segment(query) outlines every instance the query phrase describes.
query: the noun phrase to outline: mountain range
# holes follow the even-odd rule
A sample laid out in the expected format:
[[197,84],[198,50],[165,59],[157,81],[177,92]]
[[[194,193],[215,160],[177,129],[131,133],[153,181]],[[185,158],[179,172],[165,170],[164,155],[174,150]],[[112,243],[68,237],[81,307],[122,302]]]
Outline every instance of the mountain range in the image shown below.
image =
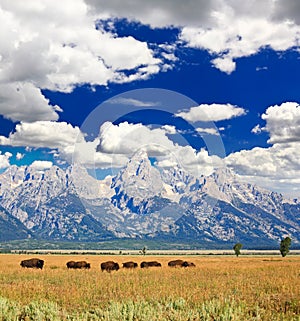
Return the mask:
[[291,200],[285,199],[282,195],[242,181],[229,168],[221,168],[208,176],[195,177],[178,166],[166,170],[152,165],[145,150],[139,150],[129,161],[126,166],[113,176],[108,176],[103,180],[98,180],[88,173],[87,169],[74,165],[65,169],[55,166],[42,171],[30,166],[11,166],[0,175],[0,241],[7,241],[19,239],[36,239],[40,240],[93,242],[118,239],[150,239],[162,242],[175,240],[185,242],[198,242],[209,248],[216,245],[224,245],[240,242],[250,247],[269,246],[276,246],[283,237],[290,236],[294,245],[300,245],[300,203],[297,199]]

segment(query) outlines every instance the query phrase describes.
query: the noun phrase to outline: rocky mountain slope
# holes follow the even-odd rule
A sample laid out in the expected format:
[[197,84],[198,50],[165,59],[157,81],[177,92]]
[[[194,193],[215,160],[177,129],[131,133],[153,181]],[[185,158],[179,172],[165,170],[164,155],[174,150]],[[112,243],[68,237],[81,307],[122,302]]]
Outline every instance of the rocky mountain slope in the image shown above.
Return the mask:
[[[297,200],[291,201],[284,199],[282,195],[240,181],[230,169],[222,168],[207,177],[194,177],[181,168],[161,169],[152,165],[145,151],[139,151],[117,175],[99,181],[88,174],[86,170],[77,166],[72,166],[64,170],[56,166],[44,171],[38,171],[29,166],[18,167],[12,166],[0,175],[0,227],[5,226],[1,230],[0,239],[5,240],[26,238],[30,237],[49,240],[97,241],[123,237],[132,238],[156,238],[162,240],[171,240],[198,241],[207,245],[232,243],[238,241],[252,246],[256,244],[269,245],[277,244],[282,237],[289,235],[295,244],[300,243],[300,204]],[[15,236],[10,232],[16,230]]]

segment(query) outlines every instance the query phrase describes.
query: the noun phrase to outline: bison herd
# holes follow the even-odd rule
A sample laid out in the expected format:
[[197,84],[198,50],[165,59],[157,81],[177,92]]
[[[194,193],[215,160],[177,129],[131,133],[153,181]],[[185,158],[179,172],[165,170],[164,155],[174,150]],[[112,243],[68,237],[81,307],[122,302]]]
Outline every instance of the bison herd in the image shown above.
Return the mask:
[[[21,261],[20,266],[26,268],[35,268],[42,269],[44,265],[44,261],[36,258],[30,259]],[[91,264],[85,261],[70,261],[66,263],[67,269],[91,269]],[[102,272],[105,271],[110,272],[115,270],[116,271],[120,269],[119,263],[112,261],[107,261],[100,264],[100,268]],[[169,267],[195,267],[195,264],[192,262],[186,261],[179,259],[171,261],[167,262]],[[140,268],[159,267],[163,266],[158,261],[154,261],[144,261],[140,263]],[[131,261],[127,261],[129,262],[122,263],[124,269],[133,269],[138,267],[138,263]]]

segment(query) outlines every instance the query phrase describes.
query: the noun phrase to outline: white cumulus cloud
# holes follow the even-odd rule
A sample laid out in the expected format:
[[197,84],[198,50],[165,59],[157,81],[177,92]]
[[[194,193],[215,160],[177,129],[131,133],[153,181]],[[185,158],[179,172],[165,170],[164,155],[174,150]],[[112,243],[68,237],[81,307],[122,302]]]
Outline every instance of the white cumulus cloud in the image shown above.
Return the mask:
[[208,26],[203,25],[195,26],[186,25],[182,30],[180,37],[188,46],[205,50],[218,57],[211,60],[213,64],[216,68],[229,74],[236,69],[236,65],[235,60],[242,57],[247,57],[259,52],[262,48],[269,47],[276,51],[284,51],[295,47],[299,47],[299,42],[300,28],[295,19],[288,19],[292,16],[287,14],[276,20],[274,15],[283,1],[276,1],[267,0],[263,1],[252,1],[245,5],[240,6],[238,1],[219,1],[219,8],[211,12],[214,23]]
[[131,124],[127,122],[121,123],[118,125],[114,125],[110,122],[105,122],[100,129],[100,142],[98,148],[99,151],[107,153],[115,153],[119,154],[132,155],[134,152],[144,146],[150,154],[164,154],[168,150],[174,150],[174,144],[166,135],[166,131],[159,128],[155,129],[151,129],[141,124]]
[[45,98],[41,92],[41,90],[30,83],[24,83],[16,82],[18,83],[0,84],[0,113],[6,118],[16,121],[20,120],[26,122],[31,122],[41,120],[57,120],[59,116],[57,112],[62,110],[57,105],[53,106],[49,103],[49,100]]
[[299,161],[300,157],[300,143],[289,143],[287,144],[276,144],[268,148],[263,148],[257,147],[250,150],[244,150],[237,152],[231,154],[225,158],[226,165],[230,166],[238,173],[248,181],[267,188],[274,191],[285,193],[290,196],[299,196],[300,192],[300,165]]
[[195,175],[206,174],[210,174],[215,166],[220,166],[221,162],[219,157],[209,155],[205,149],[202,149],[198,152],[190,146],[182,146],[175,143],[168,138],[166,135],[174,130],[173,126],[165,126],[161,128],[152,129],[141,124],[132,124],[125,122],[118,125],[114,125],[110,122],[106,122],[101,126],[99,138],[98,152],[106,154],[111,154],[116,156],[121,155],[126,156],[127,160],[138,150],[142,148],[147,151],[148,155],[156,157],[158,166],[163,167],[169,167],[175,164],[179,164],[188,171]]
[[25,154],[23,154],[19,152],[17,152],[16,157],[17,160],[22,160],[20,159],[24,158]]
[[218,7],[218,1],[214,0],[188,0],[184,1],[178,0],[154,0],[150,1],[144,0],[133,0],[129,1],[115,0],[105,1],[107,0],[85,0],[94,14],[101,13],[105,13],[106,17],[114,17],[127,18],[130,20],[137,20],[154,28],[160,27],[181,26],[192,24],[206,23],[211,20],[210,17],[210,12]]
[[[158,73],[164,64],[161,58],[157,58],[146,42],[140,41],[131,36],[125,37],[119,37],[112,33],[96,28],[95,24],[97,20],[105,17],[105,13],[97,12],[96,16],[92,14],[84,0],[68,0],[61,2],[49,0],[42,0],[14,1],[0,0],[0,95],[1,99],[0,112],[3,116],[15,121],[29,122],[39,120],[58,120],[57,111],[61,111],[60,106],[51,106],[40,90],[45,89],[54,91],[71,92],[76,86],[84,84],[95,85],[106,85],[110,82],[126,82],[147,78],[151,75]],[[123,71],[130,71],[129,75]]]
[[51,161],[47,161],[35,160],[30,166],[36,170],[41,171],[51,168],[53,164]]
[[280,105],[276,105],[268,107],[266,111],[261,118],[266,121],[265,130],[269,132],[270,138],[268,142],[272,144],[278,143],[293,142],[300,142],[300,105],[295,102],[285,102]]
[[237,59],[255,54],[265,47],[269,47],[277,51],[283,51],[299,46],[300,20],[298,13],[299,5],[296,0],[255,0],[251,1],[223,0],[189,0],[183,2],[179,0],[167,0],[163,1],[155,0],[150,2],[146,0],[134,0],[127,2],[116,0],[86,0],[93,15],[103,14],[108,18],[126,18],[132,21],[139,21],[143,24],[149,25],[153,28],[174,26],[180,29],[180,39],[188,46],[209,51],[212,56],[212,63],[215,67],[228,74],[235,70]]
[[40,148],[61,149],[65,147],[74,145],[80,134],[80,129],[64,122],[39,121],[32,123],[21,123],[16,125],[15,132],[10,133],[9,137],[0,136],[0,145],[21,146],[27,146],[31,147]]
[[182,111],[176,114],[177,117],[181,117],[186,120],[191,122],[204,121],[204,122],[225,120],[244,115],[246,113],[245,109],[229,104],[213,104],[209,105],[207,104],[203,104],[195,107],[191,107],[188,111]]
[[219,133],[217,129],[218,128],[212,128],[214,127],[208,128],[203,128],[200,127],[196,128],[197,129],[195,130],[201,134],[217,135],[219,135]]
[[173,135],[177,133],[176,127],[172,125],[164,125],[160,128],[164,130],[165,130],[166,133],[169,134]]
[[0,150],[0,169],[6,168],[10,166],[10,164],[9,160],[12,155],[11,153],[7,152],[3,154],[2,153]]
[[265,187],[272,190],[288,194],[291,196],[300,196],[300,138],[300,108],[298,103],[294,102],[286,102],[279,105],[269,106],[261,117],[266,123],[265,127],[255,126],[252,130],[253,133],[260,133],[262,130],[268,132],[270,139],[267,141],[272,145],[268,148],[257,147],[250,150],[243,150],[228,155],[225,159],[226,164],[231,167],[249,181]]
[[258,123],[256,126],[252,128],[251,133],[257,134],[261,133],[264,129],[265,128],[262,128]]

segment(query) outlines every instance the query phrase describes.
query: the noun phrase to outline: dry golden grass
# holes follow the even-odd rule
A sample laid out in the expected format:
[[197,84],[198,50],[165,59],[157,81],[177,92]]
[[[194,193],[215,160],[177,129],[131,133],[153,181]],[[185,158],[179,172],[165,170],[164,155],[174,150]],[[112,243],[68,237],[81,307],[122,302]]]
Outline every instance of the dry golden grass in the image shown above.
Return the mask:
[[[66,311],[86,311],[100,307],[104,308],[108,306],[110,302],[141,301],[154,302],[182,298],[190,307],[214,300],[231,300],[247,305],[248,309],[254,311],[258,307],[266,311],[270,316],[276,313],[284,313],[287,317],[300,315],[300,256],[289,256],[285,258],[263,256],[259,257],[241,256],[237,258],[233,256],[191,256],[182,258],[196,263],[195,268],[171,268],[167,266],[168,261],[182,257],[166,256],[132,256],[54,255],[23,255],[1,254],[0,259],[0,296],[24,305],[37,300],[44,300],[55,302]],[[109,273],[100,271],[100,263],[109,260],[114,260],[122,266],[122,262],[133,261],[139,263],[143,261],[157,260],[162,264],[161,268],[138,269],[132,270],[122,269]],[[45,260],[44,270],[24,269],[19,266],[20,261],[32,257],[38,257]],[[91,263],[91,270],[68,270],[65,263],[71,260],[85,260]]]

